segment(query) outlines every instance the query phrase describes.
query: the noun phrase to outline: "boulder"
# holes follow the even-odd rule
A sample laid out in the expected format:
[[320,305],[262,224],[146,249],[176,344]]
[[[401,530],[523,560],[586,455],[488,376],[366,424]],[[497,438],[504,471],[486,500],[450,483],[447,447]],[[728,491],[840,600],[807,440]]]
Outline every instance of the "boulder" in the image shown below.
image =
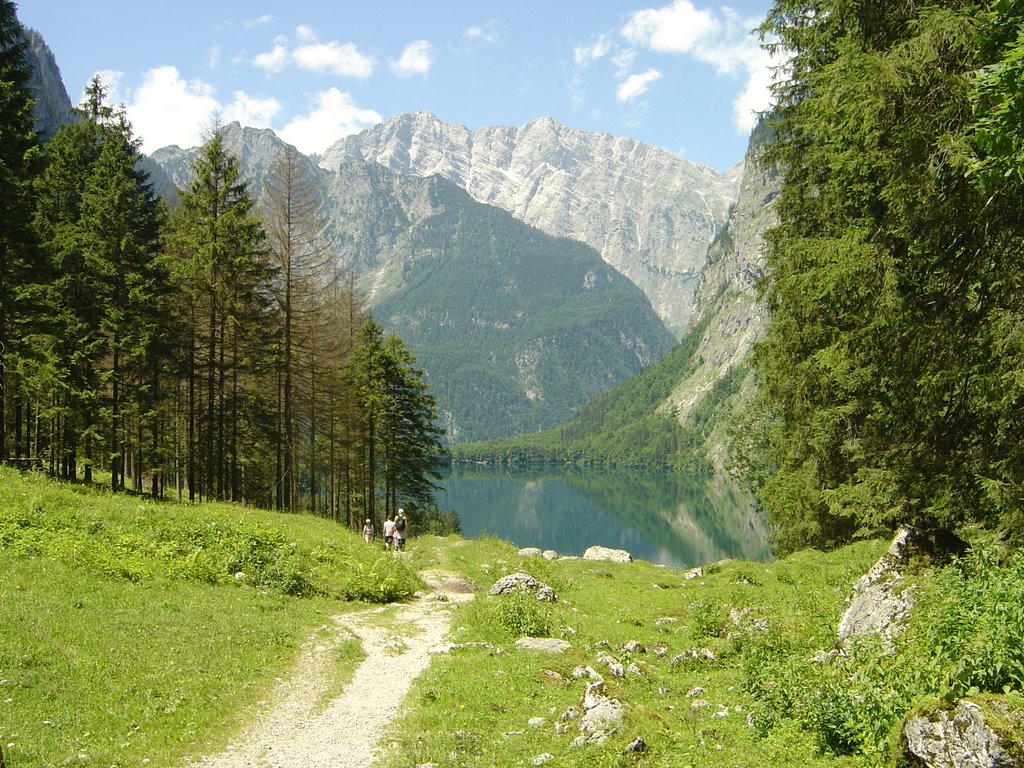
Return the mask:
[[552,638],[542,638],[524,637],[516,640],[515,647],[518,649],[554,653],[563,653],[569,651],[572,647],[570,643],[564,640]]
[[[974,701],[962,700],[951,710],[936,706],[923,708],[905,719],[902,730],[902,746],[907,757],[912,756],[929,768],[1009,768],[1022,765],[1019,759],[1020,747],[1020,730],[1024,721],[1024,712],[1013,709],[1002,699],[996,699],[988,702],[985,710]],[[1009,733],[1000,734],[995,726],[997,720],[1005,727],[1008,722],[1016,725],[1017,734]],[[1016,743],[1016,757],[1008,751],[1007,746]]]
[[909,617],[915,603],[913,590],[908,587],[898,569],[907,561],[906,551],[909,532],[902,528],[896,535],[890,547],[868,572],[855,583],[837,630],[837,641],[840,646],[851,637],[879,636],[887,647],[894,649],[896,635]]
[[585,552],[583,556],[585,560],[600,561],[608,561],[620,563],[628,563],[632,562],[632,557],[629,552],[619,549],[614,549],[601,546],[591,546]]
[[523,557],[527,557],[540,556],[542,552],[539,548],[535,547],[524,547],[519,550],[518,554]]
[[517,572],[501,577],[490,589],[489,594],[494,595],[503,595],[515,593],[531,594],[535,595],[538,601],[547,602],[557,602],[557,596],[552,588],[535,579],[527,573]]

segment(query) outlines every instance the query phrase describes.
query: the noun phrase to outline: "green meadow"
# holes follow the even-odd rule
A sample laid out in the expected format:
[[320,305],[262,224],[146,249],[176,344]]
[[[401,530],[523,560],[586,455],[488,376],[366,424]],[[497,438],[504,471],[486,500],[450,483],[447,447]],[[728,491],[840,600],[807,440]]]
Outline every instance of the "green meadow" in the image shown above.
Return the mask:
[[[6,768],[77,765],[170,767],[221,749],[267,700],[275,680],[288,672],[304,644],[338,614],[411,598],[426,587],[419,574],[441,572],[474,588],[473,602],[438,606],[453,611],[450,652],[434,656],[384,740],[383,766],[520,766],[543,760],[551,766],[900,766],[898,727],[907,712],[967,694],[997,707],[1017,706],[1024,673],[1024,566],[1016,556],[989,547],[956,560],[919,563],[911,577],[919,605],[898,654],[888,655],[870,641],[850,647],[841,663],[813,663],[814,654],[835,648],[835,628],[851,586],[880,556],[888,542],[867,540],[830,553],[803,551],[770,564],[733,561],[707,565],[699,577],[643,562],[627,564],[520,557],[510,542],[414,535],[405,556],[394,558],[327,520],[223,505],[160,503],[0,469],[0,744]],[[624,704],[625,719],[602,745],[572,746],[580,731],[566,710],[580,709],[588,678],[576,674],[588,665],[605,678],[606,693]],[[524,570],[558,592],[555,603],[487,594],[500,575]],[[331,672],[339,692],[363,656],[352,640],[337,642]],[[565,639],[572,647],[562,655],[518,650],[514,641],[525,635]],[[612,675],[607,655],[634,669],[622,678]],[[625,749],[640,736],[647,747],[640,753]],[[1005,732],[1022,744],[1013,721]]]

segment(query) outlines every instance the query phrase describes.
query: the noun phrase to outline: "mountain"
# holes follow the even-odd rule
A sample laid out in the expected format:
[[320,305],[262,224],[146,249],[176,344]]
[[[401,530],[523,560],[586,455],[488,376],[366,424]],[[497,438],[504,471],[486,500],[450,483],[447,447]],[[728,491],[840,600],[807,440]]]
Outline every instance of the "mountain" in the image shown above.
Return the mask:
[[[440,177],[402,176],[374,162],[351,161],[329,171],[311,165],[311,171],[320,174],[337,261],[354,269],[379,323],[406,339],[437,398],[449,440],[462,442],[535,431],[568,421],[580,406],[651,364],[675,343],[639,288],[604,261],[592,247],[567,238],[556,238],[527,225],[501,209],[477,202],[458,186]],[[243,175],[254,180],[256,191],[284,145],[272,131],[246,128],[234,123],[225,127],[225,146],[240,158]],[[152,154],[178,186],[190,182],[189,164],[196,151],[169,146]]]
[[72,104],[62,80],[61,74],[54,55],[40,34],[34,30],[26,28],[25,35],[28,43],[27,58],[32,71],[28,83],[33,92],[36,100],[34,111],[36,121],[35,128],[44,140],[51,138],[61,124],[70,121]]
[[738,200],[729,213],[728,222],[711,245],[695,299],[693,324],[681,343],[636,376],[607,391],[582,407],[571,422],[543,433],[456,448],[456,460],[488,462],[574,462],[678,468],[701,471],[732,471],[737,457],[732,445],[757,388],[748,355],[761,333],[767,316],[757,293],[757,282],[764,272],[764,234],[776,221],[774,201],[779,189],[778,173],[760,163],[756,157],[771,138],[770,128],[763,123],[754,130],[749,143]]
[[764,233],[777,222],[774,202],[779,191],[780,179],[777,171],[759,162],[756,157],[771,138],[770,124],[762,122],[755,129],[749,141],[738,199],[730,212],[727,224],[710,247],[695,299],[694,322],[701,330],[688,374],[680,379],[659,410],[674,415],[684,425],[691,423],[700,407],[713,412],[702,416],[709,422],[705,448],[713,465],[720,469],[726,466],[729,440],[725,433],[727,419],[723,418],[731,399],[734,411],[743,411],[755,389],[747,355],[762,333],[766,317],[765,309],[757,294],[757,282],[764,273]]
[[331,171],[356,160],[374,161],[400,174],[424,176],[439,175],[465,189],[474,199],[506,210],[518,219],[552,235],[576,239],[595,248],[605,260],[643,290],[666,326],[678,336],[690,325],[695,293],[710,242],[724,223],[730,205],[735,201],[742,167],[723,174],[670,153],[630,139],[568,128],[545,116],[520,127],[488,127],[472,132],[463,126],[447,124],[427,112],[401,114],[363,132],[337,141],[320,159],[321,168]]

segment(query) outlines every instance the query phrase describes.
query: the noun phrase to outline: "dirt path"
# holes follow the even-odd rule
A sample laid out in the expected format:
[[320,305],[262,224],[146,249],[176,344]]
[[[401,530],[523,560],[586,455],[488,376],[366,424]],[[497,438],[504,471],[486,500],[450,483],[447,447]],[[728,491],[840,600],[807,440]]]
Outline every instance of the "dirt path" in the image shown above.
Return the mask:
[[[366,656],[341,696],[318,708],[326,690],[324,670],[333,642],[312,643],[303,653],[291,675],[280,681],[269,706],[223,753],[193,764],[193,768],[363,768],[372,765],[382,744],[377,745],[378,735],[394,718],[414,679],[429,665],[431,653],[441,650],[451,622],[451,603],[473,598],[450,581],[436,580],[433,584],[449,601],[439,600],[436,595],[419,598],[414,602],[333,617],[334,640],[355,636],[361,641]],[[395,612],[384,622],[376,615],[386,611]]]

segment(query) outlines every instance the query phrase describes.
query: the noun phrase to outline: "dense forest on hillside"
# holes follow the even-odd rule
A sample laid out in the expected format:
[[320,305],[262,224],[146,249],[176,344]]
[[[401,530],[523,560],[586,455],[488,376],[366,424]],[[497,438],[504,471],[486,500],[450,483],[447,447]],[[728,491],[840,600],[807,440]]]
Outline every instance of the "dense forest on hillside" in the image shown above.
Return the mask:
[[658,320],[641,290],[603,262],[595,250],[574,240],[552,237],[524,224],[498,208],[474,204],[462,190],[446,183],[435,185],[440,212],[411,226],[411,257],[403,262],[400,283],[387,298],[375,304],[375,314],[417,350],[417,357],[432,375],[429,380],[440,403],[459,403],[448,430],[453,442],[460,443],[495,435],[522,434],[567,421],[581,401],[586,402],[659,358],[674,343],[670,334]]
[[655,363],[622,384],[600,395],[581,409],[572,420],[560,427],[514,438],[452,446],[453,461],[503,465],[558,464],[563,463],[593,466],[680,470],[709,474],[712,470],[704,450],[712,419],[723,415],[720,406],[739,386],[747,369],[740,365],[717,383],[683,425],[675,415],[664,409],[664,403],[674,388],[694,368],[696,351],[707,324],[706,320],[690,329],[683,341]]
[[350,276],[330,268],[324,244],[326,223],[319,189],[304,158],[285,150],[265,177],[261,208],[216,125],[194,163],[194,182],[180,192],[180,204],[171,212],[158,200],[140,164],[139,142],[122,111],[108,107],[103,82],[94,78],[82,107],[43,144],[34,132],[25,37],[10,1],[0,2],[0,78],[3,82],[0,196],[5,213],[0,224],[0,462],[44,470],[61,479],[106,480],[113,490],[240,502],[287,510],[306,509],[354,526],[403,504],[413,513],[429,508],[441,450],[434,401],[403,339],[384,332],[364,309]]

